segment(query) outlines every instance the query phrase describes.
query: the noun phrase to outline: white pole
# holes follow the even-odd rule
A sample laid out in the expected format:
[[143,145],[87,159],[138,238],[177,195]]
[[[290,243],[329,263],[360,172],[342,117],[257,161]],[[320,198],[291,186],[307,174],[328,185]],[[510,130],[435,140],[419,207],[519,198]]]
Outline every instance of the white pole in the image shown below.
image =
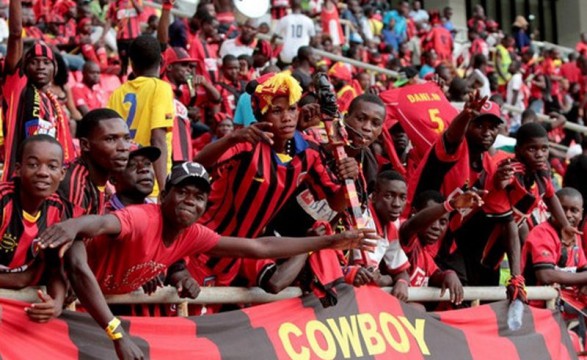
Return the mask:
[[[197,299],[188,299],[179,297],[175,288],[169,286],[157,290],[153,295],[147,295],[139,291],[130,294],[106,296],[107,302],[111,304],[126,304],[130,303],[141,304],[166,303],[179,304],[183,303],[196,304],[219,304],[242,303],[265,303],[298,297],[302,295],[300,288],[289,287],[276,295],[269,294],[259,288],[219,287],[203,287]],[[506,287],[464,287],[464,300],[498,301],[506,299]],[[439,288],[427,287],[417,288],[409,288],[409,301],[449,301],[449,291],[441,298]],[[38,301],[37,288],[30,287],[19,291],[0,289],[0,298],[8,298],[21,301],[30,302]],[[558,298],[558,291],[552,287],[544,286],[526,287],[529,300],[552,300]],[[391,288],[383,288],[383,291],[391,292]]]

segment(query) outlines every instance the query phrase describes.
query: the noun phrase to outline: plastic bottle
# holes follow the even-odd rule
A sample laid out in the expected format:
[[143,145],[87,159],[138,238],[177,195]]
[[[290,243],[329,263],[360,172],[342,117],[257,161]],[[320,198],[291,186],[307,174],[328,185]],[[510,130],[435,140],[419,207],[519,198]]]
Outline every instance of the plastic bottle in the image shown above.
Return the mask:
[[507,314],[507,323],[508,327],[511,331],[515,331],[521,328],[522,324],[522,320],[524,309],[524,305],[522,301],[516,298],[509,306]]

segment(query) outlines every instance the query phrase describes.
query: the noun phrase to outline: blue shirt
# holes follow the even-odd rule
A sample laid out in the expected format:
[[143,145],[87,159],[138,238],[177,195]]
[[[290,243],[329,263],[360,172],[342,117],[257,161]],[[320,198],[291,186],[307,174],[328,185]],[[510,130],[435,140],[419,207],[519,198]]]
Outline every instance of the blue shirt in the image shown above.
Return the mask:
[[251,103],[251,95],[245,92],[239,97],[234,114],[234,121],[233,119],[235,125],[241,125],[245,127],[250,125],[256,122]]

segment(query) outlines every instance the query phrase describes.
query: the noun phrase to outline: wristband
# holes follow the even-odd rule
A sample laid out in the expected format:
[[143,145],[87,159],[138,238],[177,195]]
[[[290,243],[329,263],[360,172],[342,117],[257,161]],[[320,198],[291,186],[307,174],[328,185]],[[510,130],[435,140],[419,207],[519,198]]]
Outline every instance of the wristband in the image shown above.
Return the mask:
[[168,2],[166,2],[162,4],[162,10],[171,10],[173,8],[173,4]]
[[450,204],[450,200],[446,200],[443,204],[444,209],[448,212],[450,213],[451,212],[455,210],[454,207]]
[[114,317],[108,324],[108,325],[105,329],[106,332],[108,336],[111,340],[118,340],[122,338],[123,336],[122,332],[115,332],[116,329],[120,326],[121,322],[118,318]]
[[409,284],[408,281],[402,278],[395,281],[397,282],[394,283],[398,284],[396,283],[405,283],[407,287],[408,286],[409,288]]

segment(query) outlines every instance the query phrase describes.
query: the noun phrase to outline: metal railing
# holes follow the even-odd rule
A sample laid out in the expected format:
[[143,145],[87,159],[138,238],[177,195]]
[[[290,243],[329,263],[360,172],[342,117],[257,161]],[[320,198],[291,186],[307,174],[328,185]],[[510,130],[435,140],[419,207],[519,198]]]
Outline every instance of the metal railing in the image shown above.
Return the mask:
[[[196,299],[179,298],[175,288],[167,286],[159,289],[152,295],[147,295],[139,291],[127,294],[106,296],[108,304],[178,304],[178,312],[180,316],[187,316],[187,305],[192,304],[257,304],[266,303],[298,297],[302,295],[302,291],[295,287],[289,287],[277,294],[270,294],[259,288],[221,287],[203,287],[200,293]],[[505,287],[496,286],[494,287],[464,287],[464,300],[477,304],[481,301],[498,301],[507,299]],[[449,301],[450,297],[448,291],[440,297],[440,289],[431,287],[412,287],[408,289],[409,294],[408,301],[416,302]],[[554,308],[556,300],[560,294],[555,288],[547,286],[531,286],[526,288],[528,300],[540,300],[545,301],[548,308]],[[0,289],[0,298],[5,298],[27,302],[38,302],[37,291],[40,287],[30,287],[19,291]],[[390,292],[391,288],[382,288],[383,291]]]

